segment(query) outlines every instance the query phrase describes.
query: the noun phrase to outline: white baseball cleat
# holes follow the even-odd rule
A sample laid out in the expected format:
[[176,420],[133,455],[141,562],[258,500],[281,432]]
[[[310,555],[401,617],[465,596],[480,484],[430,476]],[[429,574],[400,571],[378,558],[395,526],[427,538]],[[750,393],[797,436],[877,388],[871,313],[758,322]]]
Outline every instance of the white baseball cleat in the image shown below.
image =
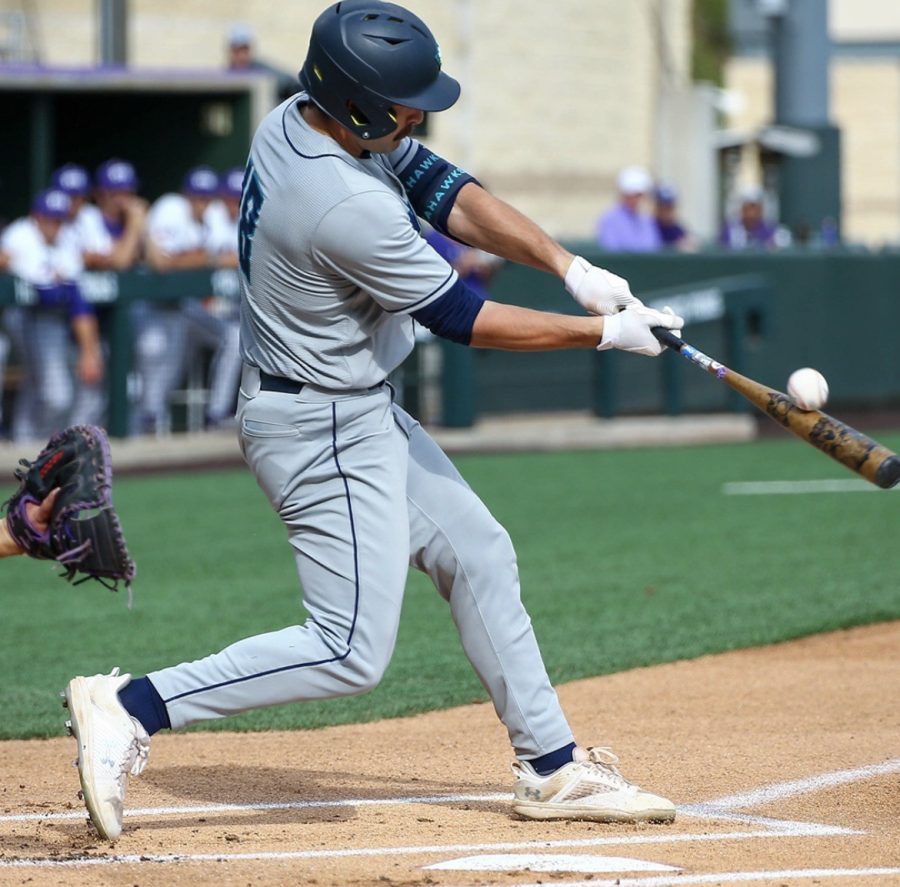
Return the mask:
[[619,759],[608,749],[596,747],[585,749],[578,747],[574,753],[575,760],[546,777],[539,776],[527,761],[515,761],[511,767],[517,778],[514,790],[513,811],[525,817],[544,820],[555,819],[589,820],[603,822],[672,822],[675,817],[675,807],[670,801],[647,792],[628,782],[615,766]]
[[129,715],[119,701],[118,692],[131,681],[131,674],[120,675],[116,667],[111,674],[72,678],[65,690],[65,701],[72,719],[65,724],[78,743],[77,765],[84,799],[92,823],[103,838],[113,842],[121,835],[127,774],[139,775],[146,765],[149,753],[150,738],[140,723]]

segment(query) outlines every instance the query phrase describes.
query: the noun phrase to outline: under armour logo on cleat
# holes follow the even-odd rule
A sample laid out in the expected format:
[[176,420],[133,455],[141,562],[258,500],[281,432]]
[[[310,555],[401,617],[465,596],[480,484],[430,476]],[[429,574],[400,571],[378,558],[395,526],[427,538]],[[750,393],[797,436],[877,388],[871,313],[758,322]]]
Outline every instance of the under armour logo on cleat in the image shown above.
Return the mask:
[[541,800],[542,796],[542,793],[540,789],[532,788],[529,787],[524,790],[524,794],[526,798],[533,800]]

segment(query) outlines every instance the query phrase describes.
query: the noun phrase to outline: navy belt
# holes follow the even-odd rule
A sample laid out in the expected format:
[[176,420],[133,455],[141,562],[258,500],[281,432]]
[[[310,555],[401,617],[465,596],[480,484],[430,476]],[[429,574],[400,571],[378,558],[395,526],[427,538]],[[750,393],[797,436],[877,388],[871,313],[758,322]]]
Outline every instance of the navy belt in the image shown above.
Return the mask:
[[[299,394],[301,390],[305,387],[306,383],[284,377],[275,376],[260,370],[259,374],[260,382],[260,390],[292,394]],[[375,391],[384,385],[386,380],[384,380],[364,390]]]
[[306,383],[282,377],[274,376],[260,370],[260,389],[266,391],[270,391],[293,394],[298,394]]

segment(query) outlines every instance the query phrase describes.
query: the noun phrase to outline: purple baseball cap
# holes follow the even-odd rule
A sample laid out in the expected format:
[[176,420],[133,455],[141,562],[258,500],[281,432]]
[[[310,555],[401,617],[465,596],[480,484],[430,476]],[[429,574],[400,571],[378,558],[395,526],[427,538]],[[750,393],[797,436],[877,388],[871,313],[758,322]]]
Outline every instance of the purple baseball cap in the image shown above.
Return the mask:
[[182,191],[189,196],[211,197],[215,196],[220,192],[219,178],[217,174],[211,167],[201,166],[190,169],[186,174],[182,184]]
[[236,167],[226,172],[223,176],[221,182],[221,193],[223,196],[240,198],[242,194],[243,185],[244,169],[240,167]]
[[130,162],[116,158],[112,158],[101,164],[95,172],[95,186],[108,190],[136,192],[139,184],[134,166]]
[[70,197],[63,190],[56,188],[50,188],[40,192],[35,196],[31,208],[31,213],[55,219],[67,219],[70,215],[72,206]]
[[50,184],[51,188],[63,191],[70,196],[86,196],[90,193],[91,187],[90,176],[85,168],[73,163],[69,163],[54,171],[51,177]]

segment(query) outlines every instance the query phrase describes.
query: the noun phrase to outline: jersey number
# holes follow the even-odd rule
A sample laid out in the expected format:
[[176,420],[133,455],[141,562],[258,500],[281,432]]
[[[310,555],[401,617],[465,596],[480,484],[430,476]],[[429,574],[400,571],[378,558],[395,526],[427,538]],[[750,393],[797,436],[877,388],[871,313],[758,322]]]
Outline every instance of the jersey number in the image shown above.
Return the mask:
[[241,271],[249,283],[252,243],[257,227],[262,206],[265,196],[258,179],[252,160],[248,165],[244,175],[239,227],[239,260]]

